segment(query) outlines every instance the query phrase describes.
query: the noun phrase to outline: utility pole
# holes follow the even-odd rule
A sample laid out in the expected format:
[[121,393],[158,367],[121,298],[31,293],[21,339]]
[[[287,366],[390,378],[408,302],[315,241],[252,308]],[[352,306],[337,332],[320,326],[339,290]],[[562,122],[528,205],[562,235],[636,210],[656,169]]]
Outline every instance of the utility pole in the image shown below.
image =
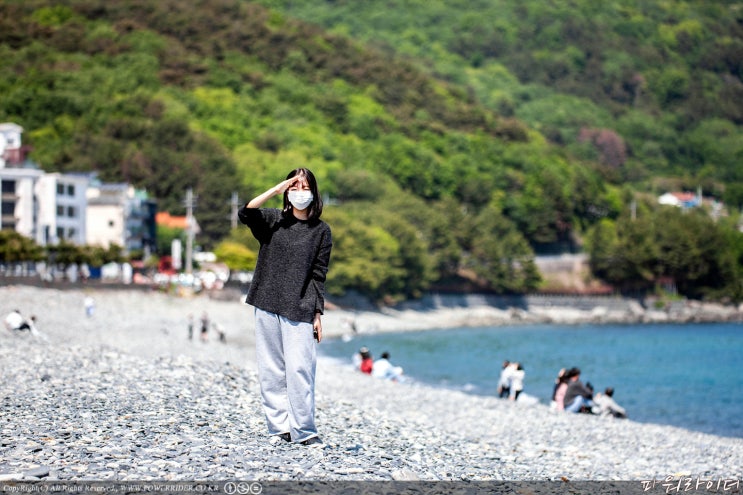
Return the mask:
[[233,191],[231,201],[231,228],[234,230],[237,226],[237,214],[239,205],[238,200],[238,193]]
[[186,210],[187,235],[186,250],[185,270],[188,275],[192,274],[193,256],[194,225],[193,209],[195,205],[192,188],[188,188],[186,194],[186,198],[185,202]]

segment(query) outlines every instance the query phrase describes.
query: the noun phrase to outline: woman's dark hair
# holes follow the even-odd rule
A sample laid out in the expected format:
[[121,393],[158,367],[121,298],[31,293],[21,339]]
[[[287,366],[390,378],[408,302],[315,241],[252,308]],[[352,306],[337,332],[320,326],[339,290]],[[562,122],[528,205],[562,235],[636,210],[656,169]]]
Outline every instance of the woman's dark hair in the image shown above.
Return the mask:
[[[322,213],[323,203],[319,193],[317,182],[313,173],[308,168],[298,168],[293,170],[287,175],[286,180],[296,176],[305,177],[313,197],[312,203],[310,205],[308,211],[308,219],[310,220],[319,219]],[[291,212],[292,206],[288,199],[288,189],[284,192],[283,199],[283,212],[286,213]]]

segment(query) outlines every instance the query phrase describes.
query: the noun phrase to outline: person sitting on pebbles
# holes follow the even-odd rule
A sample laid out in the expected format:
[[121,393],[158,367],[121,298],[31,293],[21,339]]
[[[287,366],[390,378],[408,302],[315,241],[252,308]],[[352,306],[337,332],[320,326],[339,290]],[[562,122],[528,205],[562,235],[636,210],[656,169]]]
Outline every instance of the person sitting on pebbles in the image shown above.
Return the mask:
[[389,360],[390,356],[388,352],[383,352],[378,360],[374,361],[371,373],[373,377],[385,379],[393,381],[400,381],[402,377],[403,371],[402,367],[392,365]]
[[603,393],[599,392],[594,396],[593,401],[595,405],[592,409],[592,413],[603,416],[611,416],[617,418],[627,418],[626,410],[618,404],[613,398],[614,391],[613,387],[607,387]]
[[363,347],[359,350],[358,357],[358,364],[357,368],[363,373],[368,374],[372,374],[373,365],[374,361],[371,353],[367,347]]
[[18,309],[15,309],[8,314],[5,319],[5,325],[7,330],[12,331],[18,331],[31,330],[31,327],[28,321],[23,317]]
[[564,402],[565,411],[575,413],[586,411],[590,411],[590,408],[593,407],[593,390],[579,380],[581,372],[579,368],[572,368],[567,372],[568,382],[568,386],[565,393]]

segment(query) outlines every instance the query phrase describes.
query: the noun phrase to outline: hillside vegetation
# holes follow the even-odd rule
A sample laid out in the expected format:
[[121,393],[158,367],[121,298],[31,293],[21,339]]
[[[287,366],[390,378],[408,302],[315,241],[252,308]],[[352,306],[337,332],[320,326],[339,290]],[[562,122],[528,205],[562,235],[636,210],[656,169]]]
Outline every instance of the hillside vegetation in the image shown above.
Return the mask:
[[[307,166],[315,172],[328,199],[324,217],[334,230],[334,251],[327,289],[338,295],[351,288],[376,299],[414,297],[434,283],[441,287],[464,281],[473,289],[523,293],[540,287],[533,253],[589,248],[597,272],[620,288],[651,289],[660,277],[672,277],[685,295],[739,298],[743,247],[731,219],[713,223],[704,213],[681,217],[680,211],[658,211],[652,195],[667,187],[703,187],[706,194],[743,203],[740,162],[743,147],[740,129],[740,38],[734,8],[715,2],[707,8],[684,2],[674,21],[660,3],[607,2],[630,18],[623,30],[613,24],[619,17],[588,2],[572,2],[573,16],[555,11],[551,2],[476,2],[458,6],[456,2],[270,2],[276,10],[242,0],[166,1],[124,0],[13,0],[0,3],[0,120],[22,124],[34,160],[47,170],[96,171],[106,181],[129,181],[148,190],[166,211],[182,214],[185,189],[192,186],[199,197],[195,214],[203,230],[200,243],[235,258],[250,258],[239,246],[256,247],[245,228],[230,232],[230,196],[235,190],[243,201],[281,180],[292,167]],[[689,226],[691,216],[704,227],[669,233],[662,225]],[[690,29],[696,34],[690,50],[678,48]],[[707,248],[710,235],[724,243],[712,252]],[[630,220],[629,203],[639,201],[636,220]],[[703,66],[708,50],[719,57]],[[669,251],[681,251],[671,262],[665,258]],[[658,81],[668,81],[665,94]],[[629,235],[643,236],[639,245]]]
[[743,205],[743,131],[743,4],[727,1],[695,1],[577,0],[560,2],[507,0],[326,1],[256,0],[262,4],[407,57],[432,74],[468,88],[483,105],[502,115],[514,115],[556,143],[566,146],[574,155],[595,159],[616,171],[616,180],[629,181],[664,193],[670,185],[695,191],[697,186],[735,206]]

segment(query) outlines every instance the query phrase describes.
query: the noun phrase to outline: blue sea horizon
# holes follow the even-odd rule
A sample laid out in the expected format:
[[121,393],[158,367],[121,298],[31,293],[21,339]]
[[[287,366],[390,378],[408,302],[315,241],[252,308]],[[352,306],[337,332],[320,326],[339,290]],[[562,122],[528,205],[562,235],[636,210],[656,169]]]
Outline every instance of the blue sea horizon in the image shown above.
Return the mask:
[[635,421],[669,425],[721,436],[743,438],[743,325],[736,323],[690,323],[686,324],[539,325],[498,326],[355,335],[350,339],[326,339],[318,348],[321,356],[333,358],[349,365],[355,352],[362,346],[368,347],[376,359],[384,351],[390,353],[393,364],[402,366],[408,379],[434,386],[456,389],[475,395],[495,396],[498,377],[504,360],[521,362],[526,372],[524,393],[549,405],[557,373],[562,368],[578,367],[582,370],[581,380],[592,384],[596,392],[613,387],[615,400],[627,410],[630,418]]

